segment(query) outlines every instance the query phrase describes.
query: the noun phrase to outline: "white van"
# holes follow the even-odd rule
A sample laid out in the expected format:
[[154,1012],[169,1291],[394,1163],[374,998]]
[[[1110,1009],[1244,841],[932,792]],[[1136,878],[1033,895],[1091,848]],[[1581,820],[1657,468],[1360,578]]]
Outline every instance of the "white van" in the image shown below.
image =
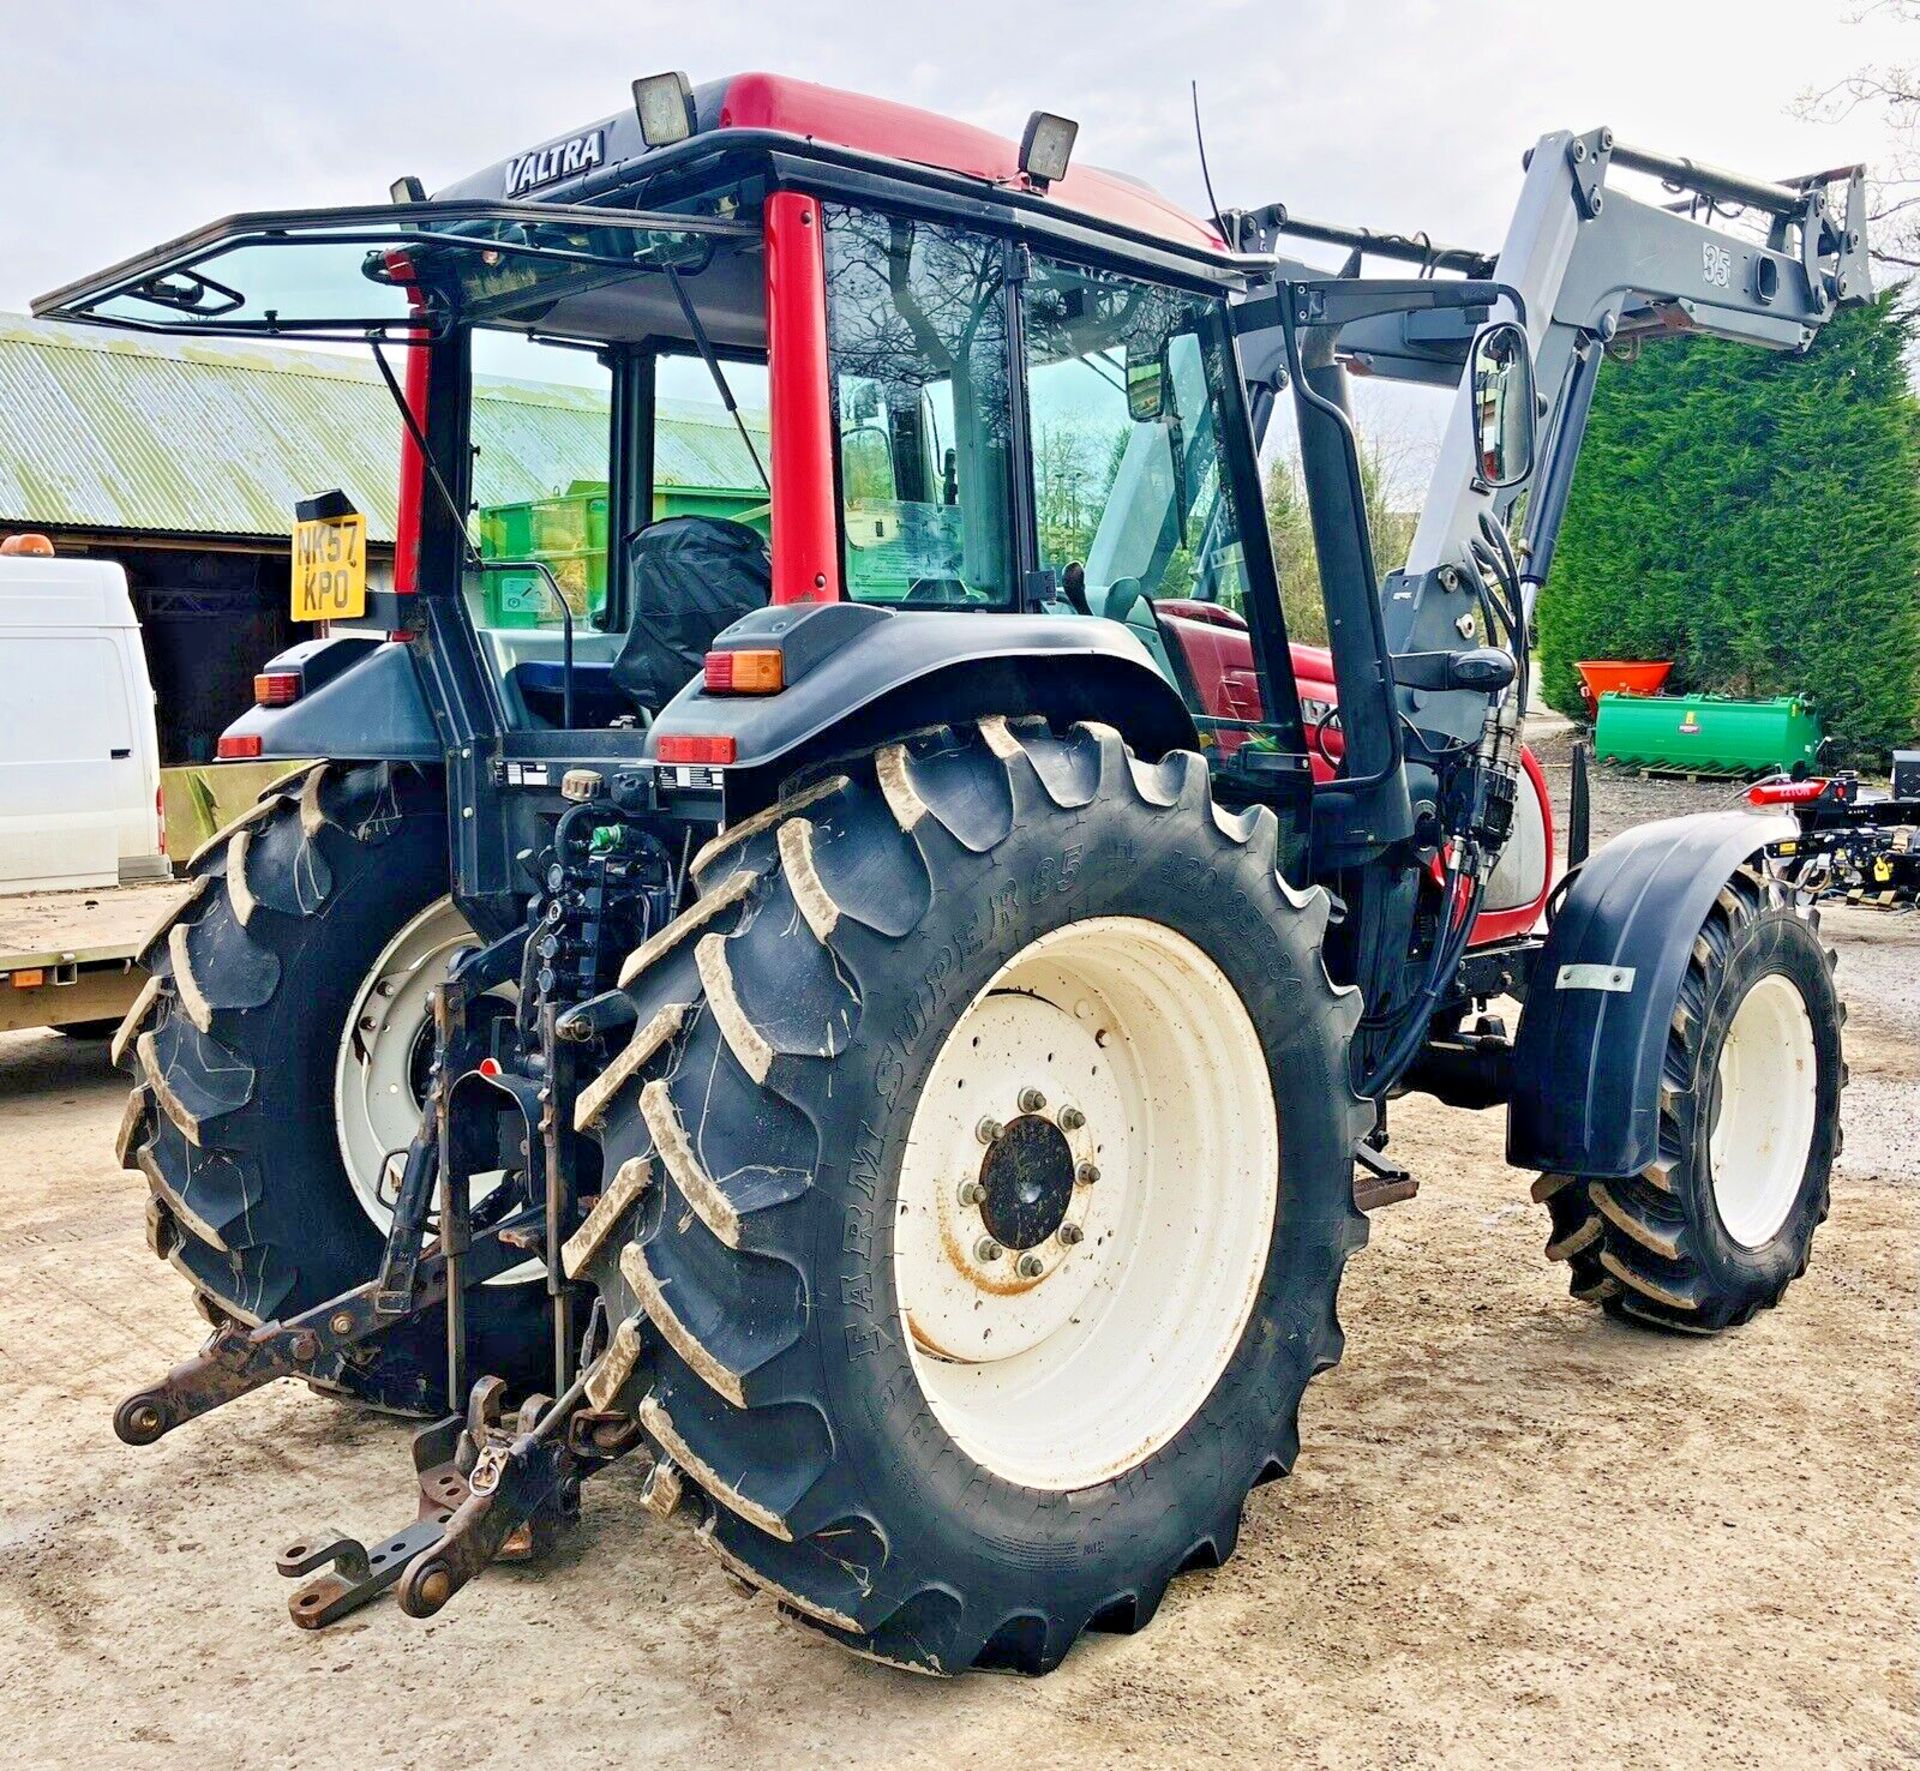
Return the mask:
[[116,564],[9,550],[0,554],[0,894],[118,885],[169,877],[159,812],[159,767],[153,693],[124,571]]

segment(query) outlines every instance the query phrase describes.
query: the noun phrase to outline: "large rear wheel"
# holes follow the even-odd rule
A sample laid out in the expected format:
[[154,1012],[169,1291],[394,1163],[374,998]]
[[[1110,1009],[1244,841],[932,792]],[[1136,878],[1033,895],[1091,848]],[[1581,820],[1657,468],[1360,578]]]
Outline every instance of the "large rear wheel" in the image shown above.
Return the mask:
[[[322,765],[279,785],[189,863],[196,889],[173,921],[153,936],[145,959],[154,977],[116,1036],[115,1053],[137,1076],[118,1146],[123,1163],[144,1173],[150,1186],[149,1241],[192,1282],[201,1312],[214,1322],[285,1319],[372,1277],[378,1267],[405,1145],[417,1125],[433,1046],[429,996],[457,949],[476,940],[449,900],[444,799],[426,783],[384,765]],[[389,1330],[346,1361],[337,1387],[385,1407],[428,1414],[444,1408],[443,1312],[436,1310]],[[545,1294],[539,1284],[486,1286],[471,1305],[476,1367],[529,1383],[546,1368]]]
[[737,1574],[851,1649],[921,1670],[1050,1669],[1087,1627],[1134,1629],[1151,1617],[1171,1576],[1231,1554],[1249,1489],[1292,1465],[1301,1391],[1341,1350],[1334,1300],[1346,1255],[1365,1238],[1351,1192],[1351,1143],[1368,1121],[1346,1078],[1357,999],[1331,986],[1319,954],[1328,901],[1291,891],[1276,875],[1273,816],[1217,813],[1199,756],[1139,765],[1111,731],[992,721],[891,746],[709,845],[697,905],[628,962],[638,1033],[580,1107],[613,1182],[581,1249],[620,1330],[595,1373],[595,1390],[636,1411],[658,1455],[698,1497],[701,1536]]

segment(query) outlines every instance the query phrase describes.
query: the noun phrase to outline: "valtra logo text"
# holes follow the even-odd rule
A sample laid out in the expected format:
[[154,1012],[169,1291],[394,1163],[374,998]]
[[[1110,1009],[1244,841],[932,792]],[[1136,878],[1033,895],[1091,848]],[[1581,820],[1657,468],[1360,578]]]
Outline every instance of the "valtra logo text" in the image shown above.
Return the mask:
[[515,198],[554,181],[584,172],[604,162],[604,130],[596,129],[566,140],[514,157],[507,162],[504,184],[506,197]]

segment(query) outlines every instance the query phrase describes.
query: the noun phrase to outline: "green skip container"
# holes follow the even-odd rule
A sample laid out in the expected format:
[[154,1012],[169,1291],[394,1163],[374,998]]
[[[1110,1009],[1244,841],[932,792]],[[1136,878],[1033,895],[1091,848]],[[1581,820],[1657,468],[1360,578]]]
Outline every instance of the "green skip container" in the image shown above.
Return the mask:
[[1800,695],[1756,701],[1709,696],[1638,696],[1607,692],[1599,697],[1594,750],[1600,759],[1643,768],[1739,776],[1812,768],[1823,733],[1811,701]]

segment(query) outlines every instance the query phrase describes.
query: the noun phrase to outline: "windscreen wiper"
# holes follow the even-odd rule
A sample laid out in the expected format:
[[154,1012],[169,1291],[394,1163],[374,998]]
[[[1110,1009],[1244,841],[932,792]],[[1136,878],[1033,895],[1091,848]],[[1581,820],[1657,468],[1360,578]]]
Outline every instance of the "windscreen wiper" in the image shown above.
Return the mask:
[[665,271],[691,332],[693,341],[704,361],[725,408],[729,413],[767,491],[771,493],[770,479],[735,401],[712,343],[689,298],[677,270],[669,265]]

